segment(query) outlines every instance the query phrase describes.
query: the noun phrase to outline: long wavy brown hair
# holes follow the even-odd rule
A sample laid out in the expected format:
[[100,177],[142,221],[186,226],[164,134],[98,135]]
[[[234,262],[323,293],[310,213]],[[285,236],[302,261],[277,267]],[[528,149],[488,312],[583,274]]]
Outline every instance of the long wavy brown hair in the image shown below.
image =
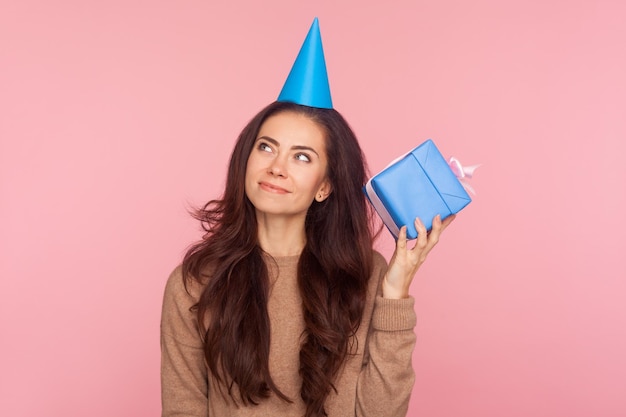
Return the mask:
[[261,126],[267,118],[280,112],[293,112],[307,116],[325,130],[328,162],[328,177],[332,185],[332,194],[321,203],[315,202],[310,206],[305,220],[306,244],[300,256],[297,271],[305,325],[300,354],[301,396],[306,405],[306,417],[326,415],[324,404],[331,391],[335,389],[333,383],[347,356],[353,352],[356,332],[363,314],[367,287],[372,268],[373,215],[361,189],[368,177],[365,161],[354,133],[341,115],[333,109],[320,109],[275,101],[257,114],[240,133],[230,160],[223,198],[211,201],[193,214],[202,224],[205,234],[202,240],[190,247],[183,260],[183,274],[186,286],[191,279],[201,282],[205,287],[195,307],[204,338],[204,352],[209,369],[221,389],[225,389],[234,401],[240,400],[244,405],[255,405],[273,393],[285,401],[292,402],[275,384],[269,371],[270,321],[268,314],[269,275],[266,263],[269,255],[263,252],[258,243],[255,210],[244,191],[246,165]]

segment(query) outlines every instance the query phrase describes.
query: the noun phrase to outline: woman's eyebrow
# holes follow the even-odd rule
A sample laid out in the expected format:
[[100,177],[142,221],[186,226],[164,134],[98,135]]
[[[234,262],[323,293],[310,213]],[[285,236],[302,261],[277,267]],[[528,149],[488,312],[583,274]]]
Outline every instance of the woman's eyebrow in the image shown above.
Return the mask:
[[[297,150],[305,150],[309,151],[313,153],[319,157],[319,155],[317,151],[311,147],[302,145],[295,145],[290,149]],[[262,136],[257,139],[257,141],[263,139],[269,142],[278,147],[280,147],[280,143],[275,139],[268,136]]]
[[259,136],[261,137],[257,138],[257,141],[262,139],[266,140],[274,145],[278,147],[280,147],[280,143],[275,139],[272,138],[268,136]]
[[292,147],[293,150],[307,150],[313,153],[319,157],[319,154],[312,148],[307,146],[297,145]]

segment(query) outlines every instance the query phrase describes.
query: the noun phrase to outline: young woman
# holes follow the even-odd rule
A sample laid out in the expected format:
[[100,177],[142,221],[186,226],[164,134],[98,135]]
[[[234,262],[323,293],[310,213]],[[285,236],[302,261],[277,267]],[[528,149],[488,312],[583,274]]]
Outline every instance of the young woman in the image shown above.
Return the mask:
[[383,257],[372,249],[373,215],[361,188],[368,178],[363,155],[353,132],[338,111],[275,101],[254,117],[240,134],[231,157],[223,198],[211,201],[195,214],[207,232],[201,241],[190,248],[182,264],[171,275],[166,286],[161,323],[163,416],[405,416],[414,380],[411,358],[415,342],[413,298],[409,296],[409,286],[416,272],[453,218],[435,219],[430,234],[418,219],[414,223],[420,235],[414,245],[408,245],[403,227],[388,268]]

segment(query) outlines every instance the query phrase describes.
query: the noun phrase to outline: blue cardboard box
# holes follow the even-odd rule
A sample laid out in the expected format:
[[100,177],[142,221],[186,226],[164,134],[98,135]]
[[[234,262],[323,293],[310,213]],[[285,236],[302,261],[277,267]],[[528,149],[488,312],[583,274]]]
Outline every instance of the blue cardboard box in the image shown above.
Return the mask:
[[407,237],[412,240],[418,236],[414,224],[414,218],[419,217],[427,229],[431,231],[433,218],[439,213],[443,219],[460,211],[471,202],[471,198],[435,145],[433,141],[429,139],[410,152],[394,161],[385,169],[370,179],[364,187],[364,192],[391,233],[397,238],[402,225],[407,225]]

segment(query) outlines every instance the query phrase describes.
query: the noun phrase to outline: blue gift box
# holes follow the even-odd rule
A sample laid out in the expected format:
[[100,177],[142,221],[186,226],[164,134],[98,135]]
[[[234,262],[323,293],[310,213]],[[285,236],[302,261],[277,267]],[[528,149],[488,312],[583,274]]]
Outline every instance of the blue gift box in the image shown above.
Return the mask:
[[432,227],[432,220],[439,213],[443,219],[458,212],[471,202],[471,198],[435,145],[433,141],[429,139],[410,152],[394,161],[381,172],[370,179],[364,187],[364,192],[391,233],[397,238],[402,225],[407,225],[407,238],[414,239],[418,236],[414,224],[415,217],[419,217],[429,231]]

